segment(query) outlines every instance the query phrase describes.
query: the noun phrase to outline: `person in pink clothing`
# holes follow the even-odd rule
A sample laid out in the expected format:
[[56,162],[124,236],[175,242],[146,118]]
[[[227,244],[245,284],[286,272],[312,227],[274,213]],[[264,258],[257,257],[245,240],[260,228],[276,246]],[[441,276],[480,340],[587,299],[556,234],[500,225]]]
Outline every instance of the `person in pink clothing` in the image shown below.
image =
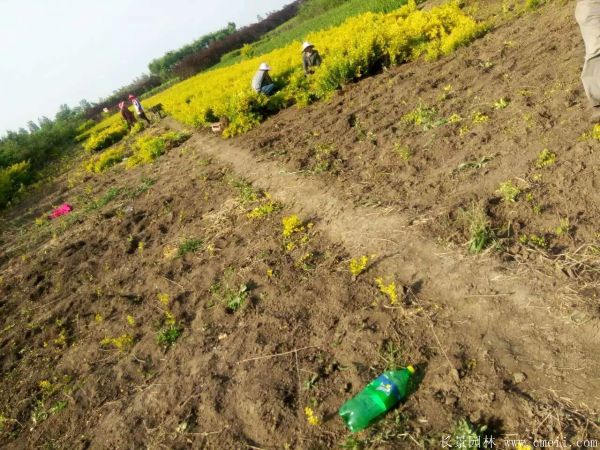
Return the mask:
[[144,120],[150,125],[150,121],[146,115],[142,106],[140,102],[137,98],[137,97],[131,94],[130,93],[129,98],[129,99],[132,103],[137,113],[138,117]]
[[135,125],[136,120],[132,113],[126,106],[125,101],[121,101],[118,105],[120,111],[123,118],[126,122],[129,128],[130,128]]

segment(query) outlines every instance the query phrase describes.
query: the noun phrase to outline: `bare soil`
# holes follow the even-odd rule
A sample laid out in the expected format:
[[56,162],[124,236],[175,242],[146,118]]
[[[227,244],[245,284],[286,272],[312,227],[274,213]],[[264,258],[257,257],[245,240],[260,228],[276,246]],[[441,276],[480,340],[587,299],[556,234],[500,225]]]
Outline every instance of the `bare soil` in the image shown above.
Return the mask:
[[[201,132],[151,165],[126,171],[121,165],[100,176],[82,176],[77,166],[3,216],[0,244],[0,443],[7,448],[390,448],[438,448],[460,419],[466,419],[505,448],[504,439],[561,439],[576,448],[580,439],[600,439],[598,257],[598,196],[595,191],[600,142],[578,137],[589,131],[578,75],[583,49],[572,15],[573,3],[552,3],[538,12],[508,21],[471,46],[437,62],[408,64],[346,88],[329,102],[282,112],[249,134],[229,142]],[[370,429],[351,437],[336,414],[339,406],[385,369],[412,363],[419,367],[420,384],[408,401]],[[474,256],[467,251],[468,232],[458,211],[476,204],[484,210],[498,238],[495,248]],[[52,222],[34,221],[64,200],[75,205],[74,213]],[[282,218],[295,213],[305,227],[293,235],[293,249],[282,235]],[[374,284],[377,276],[397,283],[400,301],[392,305]],[[424,126],[406,123],[402,118],[419,106],[435,109]],[[369,254],[369,268],[354,280],[349,271],[349,259]],[[497,189],[509,179],[522,190],[514,202],[503,202]],[[282,208],[257,220],[246,214],[271,199]],[[156,339],[172,321],[182,334],[168,347]],[[537,168],[537,157],[545,147],[557,155],[555,163]],[[547,248],[535,248],[518,237],[532,234],[546,238]],[[308,423],[304,408],[311,407],[321,422],[315,427]],[[178,130],[181,126],[168,118],[154,127]],[[570,218],[566,233],[556,233],[561,218]],[[489,116],[486,122],[472,123],[475,112]],[[198,247],[183,255],[176,253],[195,241]],[[456,123],[441,123],[453,114],[462,116]],[[492,106],[505,97],[506,108]]]

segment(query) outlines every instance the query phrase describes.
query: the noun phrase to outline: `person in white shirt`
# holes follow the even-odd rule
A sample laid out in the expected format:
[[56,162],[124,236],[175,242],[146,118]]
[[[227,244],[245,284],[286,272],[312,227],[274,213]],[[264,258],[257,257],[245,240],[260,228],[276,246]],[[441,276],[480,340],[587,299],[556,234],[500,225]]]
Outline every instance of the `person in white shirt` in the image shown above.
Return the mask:
[[146,115],[142,106],[139,100],[134,95],[130,94],[128,98],[132,103],[134,107],[139,118],[143,119],[144,120],[150,125],[150,121]]

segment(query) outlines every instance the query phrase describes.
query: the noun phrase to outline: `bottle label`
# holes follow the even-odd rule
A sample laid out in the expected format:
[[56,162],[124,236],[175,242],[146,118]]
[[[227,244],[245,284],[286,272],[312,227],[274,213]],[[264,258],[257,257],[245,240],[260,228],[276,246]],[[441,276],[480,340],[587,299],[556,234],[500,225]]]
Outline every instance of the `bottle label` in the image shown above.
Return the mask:
[[389,397],[392,396],[399,402],[401,398],[398,388],[395,383],[386,376],[382,375],[375,380],[375,384],[378,384],[375,390],[383,392]]

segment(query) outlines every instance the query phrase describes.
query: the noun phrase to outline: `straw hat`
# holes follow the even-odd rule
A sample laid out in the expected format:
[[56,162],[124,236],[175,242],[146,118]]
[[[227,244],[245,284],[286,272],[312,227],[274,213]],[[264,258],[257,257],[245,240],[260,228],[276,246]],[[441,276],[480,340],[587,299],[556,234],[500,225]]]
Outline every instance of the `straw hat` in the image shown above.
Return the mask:
[[303,43],[302,48],[302,52],[306,51],[309,47],[310,48],[315,46],[311,43],[307,41]]

